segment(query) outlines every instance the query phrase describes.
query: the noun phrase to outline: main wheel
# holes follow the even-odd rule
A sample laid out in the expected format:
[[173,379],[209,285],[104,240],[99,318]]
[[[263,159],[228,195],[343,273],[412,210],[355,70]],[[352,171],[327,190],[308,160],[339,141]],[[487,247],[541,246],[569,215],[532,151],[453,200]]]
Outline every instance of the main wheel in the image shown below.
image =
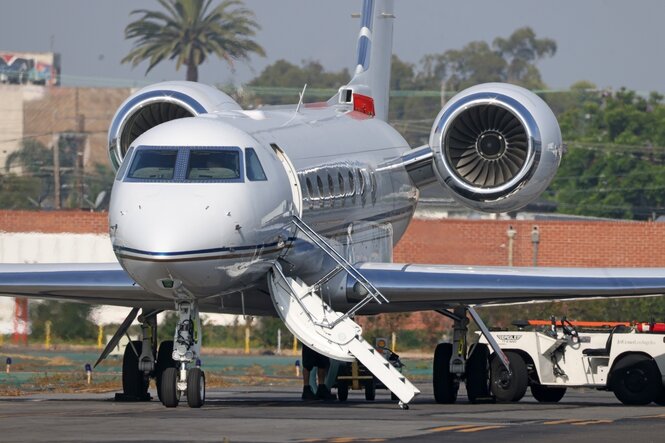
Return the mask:
[[200,368],[196,367],[189,370],[187,376],[187,402],[189,407],[194,408],[200,408],[205,402],[205,374]]
[[561,387],[549,386],[537,384],[531,384],[530,388],[532,396],[539,402],[548,402],[552,403],[559,402],[564,396],[566,392],[567,388],[565,387]]
[[632,405],[645,405],[650,403],[655,400],[662,390],[662,383],[657,365],[653,360],[643,355],[637,354],[629,354],[619,360],[615,365],[610,375],[609,384],[615,395],[623,404]]
[[161,393],[160,397],[163,405],[170,408],[179,406],[178,405],[180,397],[180,393],[177,389],[178,369],[171,367],[165,369],[162,374],[160,389]]
[[498,402],[518,402],[525,394],[528,383],[528,376],[526,364],[522,357],[517,352],[506,351],[505,354],[509,361],[509,365],[512,373],[508,372],[498,356],[494,357],[491,362],[491,390]]
[[177,363],[172,358],[173,349],[174,345],[172,340],[161,341],[158,351],[155,369],[155,375],[158,397],[160,401],[162,401],[161,394],[161,388],[162,376],[165,369],[171,367],[177,368]]
[[489,347],[485,344],[477,343],[470,349],[469,357],[466,362],[466,387],[468,399],[471,403],[475,403],[481,399],[490,397],[489,372]]
[[373,377],[372,380],[368,381],[365,385],[365,399],[368,401],[373,401],[375,400],[376,390],[376,379],[375,381]]
[[433,388],[435,401],[438,403],[453,403],[456,401],[459,384],[455,379],[454,375],[450,373],[450,360],[452,356],[452,343],[439,343],[435,350],[433,364]]
[[122,374],[123,393],[127,396],[135,397],[137,399],[143,399],[148,397],[148,391],[149,379],[145,377],[143,371],[140,371],[138,367],[139,358],[142,351],[142,341],[133,341],[127,344],[123,355]]
[[347,400],[348,399],[349,389],[348,383],[344,381],[339,381],[337,384],[337,396],[339,400],[339,401],[343,402]]

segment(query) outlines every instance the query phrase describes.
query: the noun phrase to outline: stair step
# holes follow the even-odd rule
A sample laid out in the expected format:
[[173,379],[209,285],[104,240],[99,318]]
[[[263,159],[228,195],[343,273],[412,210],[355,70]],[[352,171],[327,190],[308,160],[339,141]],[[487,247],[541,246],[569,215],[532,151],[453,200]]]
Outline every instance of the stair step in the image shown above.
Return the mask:
[[[269,282],[271,294],[275,308],[289,330],[307,346],[336,360],[349,361],[356,359],[361,363],[405,404],[412,400],[420,391],[413,385],[361,336],[362,329],[349,317],[339,320],[344,315],[333,310],[314,292],[304,283],[300,284],[282,273],[279,263],[273,266]],[[331,324],[338,321],[334,327],[320,326],[324,323]]]

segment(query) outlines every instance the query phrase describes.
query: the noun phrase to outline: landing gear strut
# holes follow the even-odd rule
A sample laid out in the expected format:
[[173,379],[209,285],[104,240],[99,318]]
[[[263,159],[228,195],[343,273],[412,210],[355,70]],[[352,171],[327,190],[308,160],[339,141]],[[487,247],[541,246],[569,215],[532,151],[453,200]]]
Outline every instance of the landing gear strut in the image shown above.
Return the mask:
[[[165,407],[176,407],[182,395],[186,395],[188,406],[195,408],[203,406],[205,399],[205,374],[198,365],[191,367],[192,362],[199,362],[201,343],[201,326],[197,302],[183,301],[177,301],[176,308],[179,319],[177,324],[171,353],[172,363],[167,363],[158,379],[159,396]],[[161,346],[169,348],[165,341]]]
[[[123,394],[116,394],[116,401],[148,401],[152,399],[148,392],[149,382],[151,376],[155,368],[156,332],[157,327],[156,320],[156,316],[159,311],[144,311],[138,318],[141,323],[142,335],[142,340],[130,340],[127,345],[123,357],[122,374]],[[126,334],[126,328],[117,335],[118,340],[122,334]],[[133,319],[131,317],[126,325],[127,328]],[[117,344],[117,339],[113,341]],[[134,317],[137,311],[134,311]]]
[[471,403],[494,402],[495,400],[490,389],[490,375],[489,348],[483,344],[475,344],[470,347],[467,346],[467,336],[469,320],[466,316],[468,312],[490,344],[496,355],[496,364],[505,365],[507,374],[511,374],[508,368],[508,361],[498,346],[480,317],[472,307],[459,305],[452,312],[448,310],[435,311],[453,320],[453,343],[440,343],[437,347],[434,355],[433,368],[433,380],[434,396],[437,403],[454,403],[457,398],[457,392],[461,381],[465,381],[468,398]]

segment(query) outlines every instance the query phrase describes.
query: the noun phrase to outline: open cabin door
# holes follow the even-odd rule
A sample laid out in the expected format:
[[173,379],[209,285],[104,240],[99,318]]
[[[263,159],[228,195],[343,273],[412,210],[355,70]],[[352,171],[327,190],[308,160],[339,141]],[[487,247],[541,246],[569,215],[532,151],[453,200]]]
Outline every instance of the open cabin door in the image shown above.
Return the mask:
[[291,188],[293,199],[293,203],[297,213],[298,217],[302,217],[302,192],[295,167],[293,165],[282,149],[275,143],[270,144],[283,166],[291,184]]

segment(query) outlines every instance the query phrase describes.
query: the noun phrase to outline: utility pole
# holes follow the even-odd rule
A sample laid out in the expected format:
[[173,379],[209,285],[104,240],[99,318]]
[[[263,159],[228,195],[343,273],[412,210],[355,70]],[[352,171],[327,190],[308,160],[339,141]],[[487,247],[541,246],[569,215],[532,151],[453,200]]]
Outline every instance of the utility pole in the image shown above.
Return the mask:
[[61,209],[60,180],[60,169],[59,146],[59,138],[60,137],[56,136],[55,129],[56,116],[57,110],[54,109],[52,115],[52,129],[53,151],[53,163],[54,185],[54,205],[57,210]]
[[83,204],[84,188],[85,186],[83,178],[84,168],[84,151],[83,153],[86,138],[85,137],[85,115],[80,113],[78,109],[78,89],[77,87],[76,102],[76,106],[77,134],[75,142],[76,144],[75,169],[76,183],[76,188],[78,192],[78,208],[82,208]]
[[532,229],[531,235],[533,248],[533,266],[536,267],[538,262],[538,250],[540,239],[540,235],[538,227],[534,225]]
[[445,106],[446,102],[447,102],[446,95],[446,80],[442,78],[441,82],[440,95],[440,103],[441,107]]
[[513,266],[514,246],[514,240],[518,232],[514,229],[512,225],[510,225],[506,233],[508,238],[508,266]]

